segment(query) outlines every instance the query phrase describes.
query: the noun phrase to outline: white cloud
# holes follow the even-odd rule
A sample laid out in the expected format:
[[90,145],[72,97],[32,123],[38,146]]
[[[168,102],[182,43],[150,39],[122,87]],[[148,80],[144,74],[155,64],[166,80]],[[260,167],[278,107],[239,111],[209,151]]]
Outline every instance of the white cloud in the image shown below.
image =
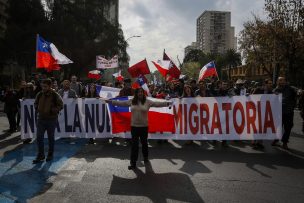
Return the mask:
[[[146,57],[148,61],[160,59],[162,57],[163,49],[171,56],[176,63],[176,55],[178,55],[181,61],[184,56],[184,47],[196,40],[196,18],[205,10],[220,10],[231,11],[232,19],[232,26],[236,26],[236,35],[242,28],[243,23],[251,18],[253,12],[262,16],[264,15],[263,12],[264,0],[249,1],[245,0],[171,0],[121,0],[119,15],[121,25],[126,39],[134,35],[139,35],[143,37],[139,38],[133,38],[128,41],[129,45],[128,52],[130,56],[130,66]],[[155,70],[154,66],[149,62],[150,70]]]

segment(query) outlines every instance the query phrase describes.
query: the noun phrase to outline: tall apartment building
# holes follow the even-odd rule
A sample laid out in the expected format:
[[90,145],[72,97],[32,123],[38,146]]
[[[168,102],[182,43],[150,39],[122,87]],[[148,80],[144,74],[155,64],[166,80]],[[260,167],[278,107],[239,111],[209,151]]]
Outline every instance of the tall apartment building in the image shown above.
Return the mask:
[[6,14],[7,3],[8,5],[7,0],[0,0],[0,38],[3,38],[4,36],[4,35],[6,28],[6,21],[8,17],[7,12]]
[[237,40],[235,36],[235,29],[231,25],[231,12],[221,11],[204,11],[197,19],[197,45],[199,49],[206,53],[223,53],[229,49],[237,49]]

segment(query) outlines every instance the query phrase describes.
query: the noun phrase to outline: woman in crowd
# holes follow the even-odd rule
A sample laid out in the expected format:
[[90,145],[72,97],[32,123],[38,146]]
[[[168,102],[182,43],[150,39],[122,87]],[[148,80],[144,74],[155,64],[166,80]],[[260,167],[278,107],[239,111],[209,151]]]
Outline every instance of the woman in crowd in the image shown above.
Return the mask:
[[[92,84],[94,83],[90,84],[90,85],[87,92],[86,93],[86,98],[97,98],[98,100],[99,96],[97,93],[96,88],[96,84]],[[89,144],[96,144],[95,142],[95,138],[90,138],[89,140]]]
[[185,98],[194,97],[194,94],[190,85],[184,85],[183,91],[182,98]]
[[142,151],[145,163],[149,163],[148,156],[148,144],[147,140],[148,136],[148,112],[150,107],[162,107],[169,106],[172,102],[155,102],[147,99],[144,91],[141,87],[135,90],[134,98],[126,101],[122,101],[106,100],[106,102],[116,106],[131,106],[131,129],[132,141],[131,156],[130,165],[127,169],[132,170],[136,168],[136,163],[138,158],[139,142],[139,138],[142,145]]

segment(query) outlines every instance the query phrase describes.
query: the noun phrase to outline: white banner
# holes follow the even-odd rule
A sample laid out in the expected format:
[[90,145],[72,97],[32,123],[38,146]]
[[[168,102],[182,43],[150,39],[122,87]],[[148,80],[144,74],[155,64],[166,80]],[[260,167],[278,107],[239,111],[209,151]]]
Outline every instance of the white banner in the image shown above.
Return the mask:
[[173,109],[175,117],[176,131],[175,139],[192,140],[238,140],[275,139],[280,139],[282,136],[282,99],[281,95],[265,95],[236,96],[232,97],[211,97],[199,98],[201,97],[182,99],[175,99]]
[[[281,95],[252,95],[248,96],[222,97],[189,98],[173,99],[173,106],[174,118],[176,130],[176,134],[149,134],[150,139],[200,140],[252,140],[261,139],[265,140],[280,139],[282,136],[282,99]],[[66,99],[64,102],[64,108],[60,113],[57,127],[55,133],[57,137],[73,137],[92,138],[90,137],[103,138],[112,137],[110,121],[106,105],[102,100],[96,99]],[[21,130],[22,139],[35,137],[36,129],[36,118],[33,104],[34,100],[24,100],[21,104],[21,119],[22,123]],[[123,137],[130,137],[130,133],[125,133]]]
[[108,60],[102,56],[100,55],[98,56],[96,56],[96,68],[99,69],[106,69],[117,68],[119,66],[118,63],[118,57],[116,54],[112,59]]
[[[64,99],[64,108],[60,113],[58,119],[58,123],[55,132],[56,137],[71,137],[94,138],[92,137],[100,138],[111,137],[111,129],[109,116],[107,110],[106,104],[100,100],[93,98],[82,99]],[[37,129],[36,128],[37,118],[36,113],[34,107],[34,100],[28,99],[21,102],[21,135],[22,139],[35,137]]]

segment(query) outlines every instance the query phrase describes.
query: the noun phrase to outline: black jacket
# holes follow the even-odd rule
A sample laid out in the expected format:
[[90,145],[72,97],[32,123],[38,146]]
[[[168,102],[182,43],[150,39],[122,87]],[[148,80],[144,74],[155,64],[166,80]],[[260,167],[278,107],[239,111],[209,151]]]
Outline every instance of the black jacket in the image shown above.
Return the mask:
[[296,99],[297,95],[296,90],[288,85],[285,85],[283,88],[279,87],[275,88],[273,91],[273,92],[278,94],[282,94],[282,113],[285,114],[292,114],[296,105]]

